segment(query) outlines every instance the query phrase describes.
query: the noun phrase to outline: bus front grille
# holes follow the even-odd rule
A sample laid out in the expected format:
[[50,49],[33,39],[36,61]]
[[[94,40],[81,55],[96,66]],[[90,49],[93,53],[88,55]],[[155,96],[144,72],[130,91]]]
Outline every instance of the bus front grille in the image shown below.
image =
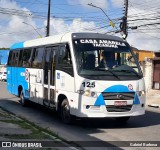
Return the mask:
[[108,112],[127,112],[131,110],[132,106],[133,105],[121,106],[107,105],[106,104],[106,108]]
[[104,100],[133,100],[134,98],[134,96],[135,92],[114,92],[116,93],[112,92],[102,92],[102,93]]
[[[104,99],[106,102],[107,104],[107,101],[126,101],[131,100],[133,101],[134,99],[135,92],[103,92],[102,94]],[[112,105],[106,105],[106,108],[108,112],[127,112],[131,110],[132,106],[132,104],[130,104],[119,106],[114,105],[113,102],[112,103]]]

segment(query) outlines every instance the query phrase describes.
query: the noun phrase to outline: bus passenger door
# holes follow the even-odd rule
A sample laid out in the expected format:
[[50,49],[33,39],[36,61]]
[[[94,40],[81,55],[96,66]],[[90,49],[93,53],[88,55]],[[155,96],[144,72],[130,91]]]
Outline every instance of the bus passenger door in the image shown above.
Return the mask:
[[55,58],[56,54],[56,51],[58,47],[47,47],[45,50],[44,68],[44,98],[43,103],[45,106],[54,107],[55,105],[55,100],[54,102],[55,94],[55,70],[56,56]]
[[42,105],[43,99],[43,77],[42,79],[43,75],[43,64],[44,50],[44,46],[35,48],[32,49],[31,58],[31,65],[33,67],[29,69],[30,74],[30,78],[29,82],[30,86],[30,98],[33,102],[37,103],[41,103]]

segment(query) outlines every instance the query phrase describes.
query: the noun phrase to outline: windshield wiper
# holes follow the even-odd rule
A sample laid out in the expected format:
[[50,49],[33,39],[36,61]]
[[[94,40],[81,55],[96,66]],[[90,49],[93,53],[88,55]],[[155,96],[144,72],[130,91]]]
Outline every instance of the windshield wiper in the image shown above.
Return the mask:
[[114,72],[107,68],[108,69],[102,68],[97,68],[98,70],[102,70],[107,71],[113,75],[115,77],[120,80],[120,77],[119,79],[118,74],[117,76]]
[[137,77],[141,77],[141,75],[140,75],[136,72],[133,70],[116,70],[116,71],[129,73],[134,73]]
[[120,80],[121,79],[117,76],[119,75],[116,75],[114,72],[113,74],[113,70],[112,72],[109,68],[109,70],[106,70],[109,72],[118,79]]

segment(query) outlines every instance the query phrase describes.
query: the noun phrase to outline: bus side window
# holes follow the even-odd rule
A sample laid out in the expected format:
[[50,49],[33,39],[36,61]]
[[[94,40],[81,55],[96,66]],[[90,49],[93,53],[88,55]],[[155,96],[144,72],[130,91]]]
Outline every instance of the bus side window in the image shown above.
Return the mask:
[[33,53],[32,62],[32,67],[35,68],[42,68],[43,60],[44,51],[44,47],[38,47],[40,48],[35,48]]
[[64,46],[60,46],[58,52],[58,60],[57,69],[59,69],[71,75],[72,76],[74,76],[73,70],[73,66],[71,56],[70,50],[68,45],[62,45]]
[[9,54],[8,60],[8,64],[6,65],[11,66],[12,66],[12,59],[13,51],[10,51]]
[[29,61],[31,54],[31,49],[24,49],[23,51],[22,64],[23,67],[29,67],[30,65],[29,66]]
[[33,48],[32,53],[31,63],[31,67],[35,68],[33,67],[35,67],[33,61],[34,63],[35,58],[37,54],[35,53],[37,53],[36,48]]
[[15,54],[16,56],[15,52],[13,52],[12,59],[12,64],[14,67],[15,63]]
[[15,60],[15,66],[18,66],[18,61],[19,55],[19,51],[16,51],[15,58],[14,62]]
[[18,66],[21,67],[22,65],[23,52],[23,50],[20,50],[19,53]]

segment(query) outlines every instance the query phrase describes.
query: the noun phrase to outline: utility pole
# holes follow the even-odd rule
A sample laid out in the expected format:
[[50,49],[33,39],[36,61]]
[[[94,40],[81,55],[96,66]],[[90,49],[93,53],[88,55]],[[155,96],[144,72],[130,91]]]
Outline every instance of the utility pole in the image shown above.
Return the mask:
[[47,20],[46,33],[46,37],[48,37],[50,32],[50,10],[51,0],[48,0],[48,15]]
[[128,11],[128,0],[124,0],[124,10],[125,8],[124,12],[124,16],[122,18],[122,22],[120,24],[120,28],[123,33],[123,39],[126,39],[128,35],[128,27],[127,23]]
[[128,27],[127,23],[128,11],[128,0],[124,0],[124,2],[125,8],[124,6],[125,10],[123,20],[124,26],[123,30],[125,38],[124,36],[124,39],[126,39],[128,35]]
[[125,31],[126,35],[128,35],[128,30],[127,32],[128,27],[127,23],[128,11],[128,0],[125,0],[125,4],[124,2],[125,6],[125,28],[126,26]]
[[128,0],[124,0],[124,16],[122,18],[122,22],[120,24],[120,28],[123,33],[123,39],[125,40],[127,38],[128,34],[128,29],[130,29],[134,30],[138,28],[138,26],[133,26],[129,27],[127,23],[128,13]]

